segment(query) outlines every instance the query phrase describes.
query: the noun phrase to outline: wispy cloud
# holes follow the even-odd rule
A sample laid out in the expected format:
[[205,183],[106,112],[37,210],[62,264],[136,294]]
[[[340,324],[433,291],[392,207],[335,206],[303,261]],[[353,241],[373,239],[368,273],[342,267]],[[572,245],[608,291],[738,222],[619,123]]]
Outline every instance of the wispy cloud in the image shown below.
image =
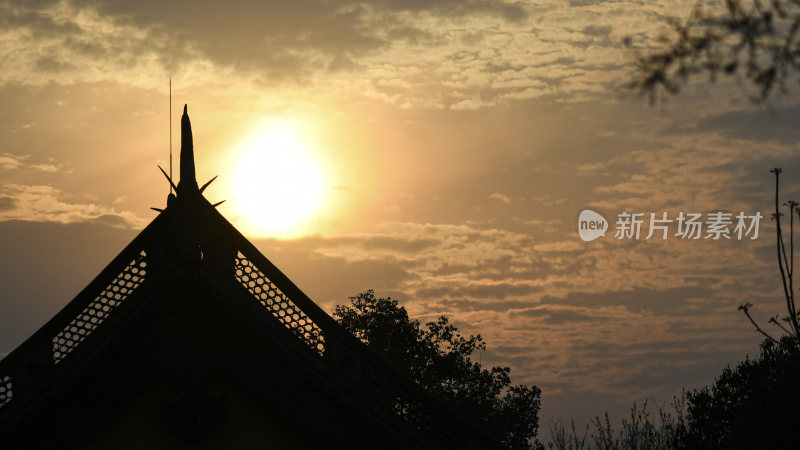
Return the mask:
[[64,193],[54,187],[45,185],[30,185],[6,184],[0,186],[0,220],[18,220],[69,223],[77,222],[98,221],[111,225],[126,228],[139,228],[146,224],[143,220],[130,212],[120,211],[90,203],[72,203],[62,200]]
[[9,153],[2,153],[0,156],[0,169],[11,170],[30,170],[51,173],[57,172],[62,169],[62,165],[53,161],[35,163],[29,162],[30,158],[30,155],[17,155]]
[[489,196],[490,200],[491,199],[497,200],[503,203],[510,204],[512,200],[508,197],[500,193],[494,193]]

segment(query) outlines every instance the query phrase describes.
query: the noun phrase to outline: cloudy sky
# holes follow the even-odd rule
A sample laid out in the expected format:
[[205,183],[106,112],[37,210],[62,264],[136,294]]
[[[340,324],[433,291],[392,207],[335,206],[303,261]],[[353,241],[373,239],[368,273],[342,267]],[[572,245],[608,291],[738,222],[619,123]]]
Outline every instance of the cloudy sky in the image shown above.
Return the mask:
[[[8,353],[69,301],[156,215],[148,207],[163,206],[169,189],[156,166],[169,167],[169,78],[173,87],[173,124],[179,124],[180,105],[190,104],[199,182],[221,175],[205,194],[211,201],[229,200],[219,209],[312,298],[329,311],[366,288],[397,299],[422,321],[445,313],[465,332],[483,334],[489,346],[481,361],[512,365],[513,381],[543,388],[543,423],[555,415],[583,422],[607,410],[620,419],[632,403],[649,398],[665,404],[682,389],[710,383],[723,367],[755,353],[760,340],[735,307],[746,301],[756,304],[755,315],[761,319],[782,311],[770,213],[774,166],[784,167],[786,199],[799,192],[798,128],[791,121],[800,111],[797,97],[774,98],[767,106],[751,104],[748,84],[736,79],[695,83],[669,102],[652,106],[618,88],[632,76],[632,52],[620,43],[628,35],[640,50],[653,45],[668,15],[685,17],[695,1],[490,0],[268,1],[0,1],[0,355]],[[646,240],[647,220],[640,240],[613,238],[617,213],[707,213],[716,211],[764,215],[758,239],[687,240],[676,237]],[[608,235],[584,243],[576,232],[579,212],[588,207],[612,221]]]

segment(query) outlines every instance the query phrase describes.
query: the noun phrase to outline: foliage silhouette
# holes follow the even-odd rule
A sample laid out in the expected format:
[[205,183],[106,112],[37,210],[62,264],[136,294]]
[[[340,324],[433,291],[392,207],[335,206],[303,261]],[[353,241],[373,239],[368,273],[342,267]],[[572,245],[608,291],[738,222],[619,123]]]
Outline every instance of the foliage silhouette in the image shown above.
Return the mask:
[[742,449],[781,449],[798,448],[800,444],[796,433],[797,407],[800,402],[800,386],[797,382],[800,371],[800,347],[795,339],[787,336],[777,343],[768,339],[762,344],[760,356],[756,359],[740,362],[735,369],[726,368],[710,388],[706,387],[689,393],[687,449],[731,450]]
[[[764,101],[777,90],[785,92],[786,83],[794,72],[800,69],[800,42],[798,34],[800,30],[800,0],[779,1],[775,0],[758,1],[724,0],[708,10],[699,2],[685,22],[670,17],[666,20],[673,34],[660,36],[657,41],[659,48],[651,51],[639,52],[635,55],[636,74],[626,87],[649,97],[651,104],[663,98],[662,94],[671,95],[677,94],[693,74],[707,73],[712,83],[720,73],[727,75],[742,74],[759,92],[751,98],[756,102]],[[634,39],[627,37],[624,43],[631,47]]]
[[370,347],[411,376],[425,389],[456,405],[460,411],[482,425],[511,449],[531,449],[542,448],[540,443],[535,440],[539,425],[538,418],[541,390],[535,386],[510,385],[510,368],[497,366],[486,369],[470,358],[475,351],[486,350],[481,335],[464,337],[444,315],[422,327],[419,321],[410,319],[405,308],[392,298],[377,298],[371,289],[350,298],[350,305],[338,305],[333,315],[339,323]]

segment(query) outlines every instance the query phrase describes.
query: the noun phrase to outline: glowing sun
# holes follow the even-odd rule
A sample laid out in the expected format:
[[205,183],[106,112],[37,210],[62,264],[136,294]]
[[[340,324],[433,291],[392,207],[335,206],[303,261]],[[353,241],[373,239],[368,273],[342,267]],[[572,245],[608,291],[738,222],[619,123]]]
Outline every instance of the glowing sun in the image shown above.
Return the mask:
[[323,176],[311,156],[309,145],[292,123],[276,122],[262,127],[240,150],[231,201],[248,231],[258,235],[288,237],[297,235],[304,222],[313,217],[320,207],[323,191]]

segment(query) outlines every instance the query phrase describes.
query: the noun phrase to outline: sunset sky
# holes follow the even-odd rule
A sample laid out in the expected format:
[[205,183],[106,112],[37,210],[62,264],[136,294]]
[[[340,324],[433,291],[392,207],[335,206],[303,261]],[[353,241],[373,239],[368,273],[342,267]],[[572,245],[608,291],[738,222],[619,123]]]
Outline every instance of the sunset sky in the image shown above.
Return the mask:
[[[628,35],[639,50],[654,46],[668,16],[685,17],[696,1],[547,0],[514,2],[488,0],[276,1],[77,1],[0,2],[0,356],[7,354],[63,307],[157,214],[150,207],[164,207],[169,189],[157,166],[169,167],[169,81],[172,77],[175,176],[182,105],[187,102],[193,128],[199,183],[220,175],[204,195],[212,202],[227,200],[219,210],[300,287],[327,311],[365,289],[396,298],[422,322],[444,313],[467,333],[482,333],[489,349],[480,356],[482,363],[511,365],[513,383],[537,384],[543,391],[542,428],[551,417],[574,418],[579,424],[607,410],[621,419],[635,400],[667,403],[682,390],[710,383],[723,367],[756,353],[760,339],[735,306],[748,301],[759,319],[782,312],[774,239],[772,166],[784,167],[784,199],[799,198],[798,88],[761,106],[749,101],[753,89],[735,77],[710,84],[701,76],[677,97],[656,106],[619,88],[633,73],[633,52],[621,44]],[[640,240],[614,239],[615,216],[623,211],[662,214],[726,212],[764,215],[758,240],[646,239],[647,220]],[[612,221],[606,237],[584,243],[577,233],[578,214],[592,208]]]

